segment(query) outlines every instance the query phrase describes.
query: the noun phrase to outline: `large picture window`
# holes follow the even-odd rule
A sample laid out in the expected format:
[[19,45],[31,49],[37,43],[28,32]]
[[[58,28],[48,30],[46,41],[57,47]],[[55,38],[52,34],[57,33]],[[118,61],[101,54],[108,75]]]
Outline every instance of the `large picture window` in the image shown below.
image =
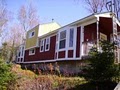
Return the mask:
[[69,47],[73,47],[74,34],[74,29],[72,28],[70,29],[69,38]]
[[59,49],[61,49],[65,48],[66,44],[66,30],[61,32],[60,33],[60,40],[59,45]]
[[50,45],[50,37],[49,37],[47,38],[46,39],[45,50],[45,51],[49,51]]
[[40,52],[43,52],[44,50],[44,40],[43,38],[40,42]]

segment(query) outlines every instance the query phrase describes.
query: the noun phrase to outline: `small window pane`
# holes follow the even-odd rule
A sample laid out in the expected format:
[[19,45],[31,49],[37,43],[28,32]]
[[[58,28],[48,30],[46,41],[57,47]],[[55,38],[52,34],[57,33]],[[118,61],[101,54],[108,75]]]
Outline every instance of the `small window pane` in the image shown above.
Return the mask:
[[40,45],[40,52],[43,52],[44,50],[44,40],[45,39],[41,40]]
[[49,45],[47,43],[46,48],[47,51],[49,49]]
[[46,41],[47,44],[49,44],[49,38],[47,38]]
[[34,53],[35,52],[33,48],[32,53]]
[[65,39],[66,37],[66,31],[62,31],[61,33],[60,31],[60,39]]
[[41,51],[43,51],[43,46],[41,46]]
[[32,36],[34,36],[34,32],[32,32]]
[[33,31],[31,32],[29,32],[29,38],[32,38],[35,34],[35,32]]
[[66,40],[61,40],[60,43],[59,49],[61,49],[65,48],[65,46]]
[[35,48],[29,50],[29,55],[34,55],[35,53]]
[[74,29],[72,29],[74,28],[70,29],[69,40],[69,47],[73,47],[74,34]]
[[48,51],[50,47],[50,38],[48,38],[50,37],[46,38],[45,49],[45,51]]
[[20,51],[18,55],[20,58]]

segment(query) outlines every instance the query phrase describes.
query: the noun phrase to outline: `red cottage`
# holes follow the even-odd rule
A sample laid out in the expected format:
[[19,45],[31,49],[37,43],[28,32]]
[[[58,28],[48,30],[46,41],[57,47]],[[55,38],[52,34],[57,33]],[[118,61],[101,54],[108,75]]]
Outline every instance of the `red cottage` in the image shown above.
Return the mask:
[[[107,12],[109,13],[105,13],[95,14],[91,15],[84,18],[71,23],[65,26],[61,27],[60,26],[60,25],[54,22],[40,25],[38,25],[32,29],[27,32],[26,42],[25,45],[22,45],[20,50],[18,50],[18,54],[16,62],[21,64],[24,65],[31,66],[35,63],[38,67],[42,68],[42,64],[46,65],[47,64],[51,63],[54,67],[55,62],[57,62],[60,67],[60,70],[66,69],[69,73],[69,71],[74,73],[75,72],[79,72],[81,67],[84,63],[82,63],[85,58],[86,60],[89,51],[93,46],[97,46],[99,50],[99,41],[102,40],[106,40],[111,41],[117,37],[117,39],[115,40],[119,41],[120,39],[120,23],[115,17],[113,13],[111,13]],[[119,46],[118,49],[116,51],[116,63],[120,63],[120,51]],[[20,56],[23,55],[24,53],[24,56]]]

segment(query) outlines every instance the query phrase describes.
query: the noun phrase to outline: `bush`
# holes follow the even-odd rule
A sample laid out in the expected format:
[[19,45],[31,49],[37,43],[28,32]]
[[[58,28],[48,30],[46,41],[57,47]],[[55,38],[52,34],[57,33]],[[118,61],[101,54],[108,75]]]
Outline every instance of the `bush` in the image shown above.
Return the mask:
[[101,47],[102,51],[98,51],[98,49],[96,48],[91,49],[90,53],[89,56],[90,54],[90,59],[88,60],[89,62],[89,64],[85,70],[83,70],[87,72],[84,74],[84,76],[88,81],[93,82],[98,82],[96,83],[101,82],[112,81],[112,78],[116,76],[117,75],[118,75],[117,65],[114,64],[114,57],[115,59],[114,54],[114,44],[112,43],[107,42],[109,41],[102,41],[101,43]]
[[9,83],[14,82],[12,81],[16,79],[14,78],[15,76],[14,75],[11,71],[11,65],[6,63],[1,59],[0,60],[0,90],[6,90],[8,88],[9,84]]

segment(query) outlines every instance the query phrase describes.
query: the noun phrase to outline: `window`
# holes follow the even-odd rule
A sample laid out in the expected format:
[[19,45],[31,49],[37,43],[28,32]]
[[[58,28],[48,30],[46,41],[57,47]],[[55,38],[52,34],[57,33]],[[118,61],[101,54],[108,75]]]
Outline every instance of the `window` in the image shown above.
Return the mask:
[[69,47],[73,47],[74,34],[74,29],[72,29],[74,28],[70,29],[69,40]]
[[35,33],[34,31],[33,31],[29,33],[29,38],[30,38],[34,37]]
[[45,50],[45,51],[49,51],[50,45],[50,38],[48,38],[50,37],[46,38]]
[[40,41],[40,52],[43,52],[44,50],[44,39]]
[[20,57],[20,53],[21,54],[19,50],[18,55],[18,57]]
[[60,31],[60,40],[59,45],[59,49],[61,49],[65,48],[66,42],[66,31],[62,31],[61,33]]
[[24,56],[24,47],[21,47],[22,51],[21,49],[21,56]]
[[31,36],[34,36],[35,33],[33,31]]
[[20,53],[21,48],[20,46],[17,52],[17,56],[20,57],[21,53],[21,51]]
[[33,48],[29,50],[29,55],[34,55],[35,53],[35,48]]

